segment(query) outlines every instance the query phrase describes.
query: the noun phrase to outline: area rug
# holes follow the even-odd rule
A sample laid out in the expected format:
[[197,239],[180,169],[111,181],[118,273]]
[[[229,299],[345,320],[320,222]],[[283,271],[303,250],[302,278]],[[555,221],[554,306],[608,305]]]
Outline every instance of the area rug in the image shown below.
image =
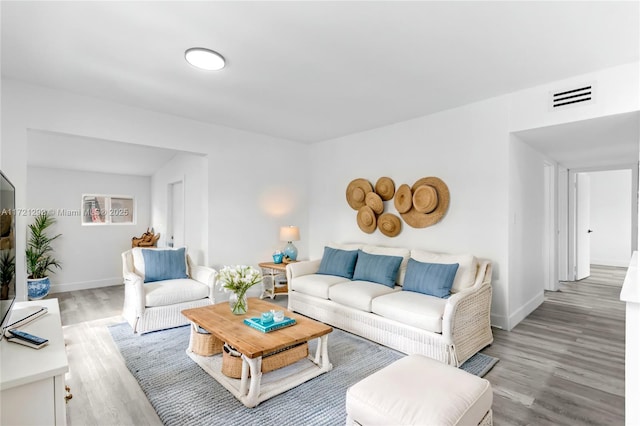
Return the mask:
[[[165,425],[277,425],[291,424],[310,425],[343,425],[346,419],[345,400],[346,390],[353,384],[405,355],[404,354],[337,329],[329,335],[329,354],[333,370],[284,393],[261,403],[256,408],[247,408],[189,358],[185,351],[188,345],[190,330],[188,326],[135,336],[129,325],[124,323],[109,327],[112,336],[123,357],[128,368],[137,380],[160,418]],[[473,358],[466,362],[475,371],[489,370],[498,360],[479,353],[483,356],[475,362]],[[314,342],[310,342],[310,353],[314,348]]]
[[500,359],[481,353],[476,353],[476,354],[463,363],[460,368],[468,372],[477,376],[482,377],[488,373],[499,360]]

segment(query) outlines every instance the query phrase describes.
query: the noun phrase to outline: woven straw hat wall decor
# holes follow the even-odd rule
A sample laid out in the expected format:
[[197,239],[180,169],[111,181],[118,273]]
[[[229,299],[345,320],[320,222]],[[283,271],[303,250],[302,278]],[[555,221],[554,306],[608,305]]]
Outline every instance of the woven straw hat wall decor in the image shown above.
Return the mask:
[[411,188],[406,184],[402,184],[398,189],[395,195],[394,204],[397,211],[402,214],[407,212],[411,209],[412,205],[412,197]]
[[375,189],[368,180],[361,178],[355,179],[348,184],[346,192],[346,199],[350,207],[357,211],[356,221],[360,229],[364,232],[369,234],[374,233],[377,227],[384,235],[391,237],[397,236],[401,230],[401,221],[399,217],[390,213],[384,213],[384,202],[393,199],[395,192],[395,183],[388,177],[382,177],[376,182]]
[[376,192],[371,192],[366,195],[365,200],[365,204],[373,210],[377,215],[382,214],[384,209],[384,205],[382,199]]
[[400,218],[392,213],[384,213],[385,201],[393,200],[394,206],[404,221],[410,226],[416,228],[424,228],[435,224],[442,220],[448,209],[450,200],[450,195],[447,185],[440,179],[436,177],[427,177],[419,179],[411,187],[404,183],[396,190],[393,180],[388,177],[382,177],[377,180],[375,187],[367,180],[363,178],[355,179],[348,184],[346,192],[346,197],[348,205],[358,212],[356,219],[358,225],[363,232],[371,234],[378,228],[380,232],[389,237],[394,237],[400,234],[402,226]]
[[383,201],[387,201],[392,199],[394,195],[395,191],[395,185],[392,179],[388,177],[382,177],[378,179],[375,185],[375,191],[380,197]]
[[[426,177],[420,179],[414,183],[409,192],[405,191],[403,194],[402,199],[394,203],[404,221],[410,226],[417,228],[424,228],[435,224],[443,218],[448,209],[450,200],[450,194],[447,185],[440,179],[436,177]],[[406,209],[407,203],[411,203],[408,210]],[[399,203],[402,210],[398,208]]]
[[397,236],[400,232],[401,228],[401,221],[399,217],[393,214],[389,213],[384,213],[379,217],[378,222],[378,229],[385,235],[389,237],[393,237]]
[[359,178],[349,183],[346,192],[346,198],[348,203],[353,210],[358,210],[366,204],[366,195],[374,190],[370,182],[365,179]]

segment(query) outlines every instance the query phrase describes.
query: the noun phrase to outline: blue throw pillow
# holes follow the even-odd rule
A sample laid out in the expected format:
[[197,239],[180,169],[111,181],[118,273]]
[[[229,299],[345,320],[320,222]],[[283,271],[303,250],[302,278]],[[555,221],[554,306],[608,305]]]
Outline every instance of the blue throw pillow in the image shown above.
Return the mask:
[[350,251],[331,248],[332,247],[325,247],[323,256],[317,273],[325,275],[334,275],[344,277],[350,279],[353,277],[354,269],[358,254],[357,250]]
[[144,259],[145,277],[144,283],[150,282],[174,279],[188,278],[186,271],[186,259],[185,248],[171,250],[163,250],[145,249],[141,250]]
[[446,298],[450,296],[450,293],[459,264],[443,264],[425,263],[417,261],[413,259],[409,259],[403,286],[403,290],[412,291],[429,295],[441,298]]
[[369,281],[385,285],[392,288],[395,286],[399,268],[403,258],[400,256],[374,255],[358,250],[358,256],[355,269],[353,276],[353,280]]

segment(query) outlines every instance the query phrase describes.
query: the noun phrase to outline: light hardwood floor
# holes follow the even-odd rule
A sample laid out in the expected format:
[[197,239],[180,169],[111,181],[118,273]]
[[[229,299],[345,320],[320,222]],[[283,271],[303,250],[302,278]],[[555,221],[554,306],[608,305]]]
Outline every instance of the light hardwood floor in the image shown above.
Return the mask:
[[67,422],[68,426],[111,425],[163,425],[135,379],[128,370],[110,335],[107,326],[125,321],[121,316],[124,291],[123,285],[103,288],[68,292],[50,295],[58,298],[61,311],[61,315],[70,369],[66,376],[66,383],[70,387],[73,398],[67,403]]
[[481,352],[500,358],[499,362],[485,377],[491,382],[494,392],[494,423],[501,425],[624,425],[624,360],[625,304],[618,299],[627,268],[592,266],[591,277],[578,282],[562,283],[558,292],[545,292],[545,302],[510,332],[494,329],[494,343]]
[[[544,303],[510,332],[494,329],[495,343],[481,351],[501,359],[485,377],[492,383],[494,391],[494,425],[624,425],[624,304],[618,300],[626,269],[593,266],[591,278],[579,282],[562,284],[559,292],[546,292]],[[120,315],[123,298],[122,286],[54,294],[59,299],[70,366],[67,381],[74,396],[67,406],[68,424],[72,426],[87,425],[160,425],[160,421],[135,380],[128,371],[106,327],[124,321]],[[287,299],[278,295],[277,302],[282,303]]]

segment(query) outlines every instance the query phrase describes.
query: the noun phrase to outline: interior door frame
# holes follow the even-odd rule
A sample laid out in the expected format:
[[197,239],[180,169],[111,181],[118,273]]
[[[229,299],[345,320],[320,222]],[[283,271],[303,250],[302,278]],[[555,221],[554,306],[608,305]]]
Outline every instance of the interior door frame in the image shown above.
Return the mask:
[[[599,172],[619,170],[631,170],[632,174],[631,191],[631,227],[632,231],[630,236],[632,252],[638,250],[638,174],[639,164],[637,162],[628,164],[583,168],[568,169],[568,232],[567,272],[566,276],[568,281],[575,281],[576,275],[576,240],[577,236],[575,231],[576,225],[576,187],[575,189],[576,175],[580,173]],[[562,256],[562,252],[558,255]]]
[[544,160],[544,166],[545,218],[544,228],[545,226],[543,262],[545,269],[545,277],[544,290],[557,291],[559,282],[558,277],[558,238],[559,232],[557,199],[558,201],[558,166],[550,161]]
[[[185,218],[186,208],[185,204],[186,200],[185,194],[186,192],[186,179],[184,175],[179,179],[167,183],[167,229],[166,244],[169,246],[172,242],[172,237],[175,233],[174,226],[173,210],[174,198],[174,188],[177,183],[182,185],[181,201],[182,208],[182,215],[183,219],[181,233],[186,240],[186,222]],[[186,244],[185,240],[182,244]]]

